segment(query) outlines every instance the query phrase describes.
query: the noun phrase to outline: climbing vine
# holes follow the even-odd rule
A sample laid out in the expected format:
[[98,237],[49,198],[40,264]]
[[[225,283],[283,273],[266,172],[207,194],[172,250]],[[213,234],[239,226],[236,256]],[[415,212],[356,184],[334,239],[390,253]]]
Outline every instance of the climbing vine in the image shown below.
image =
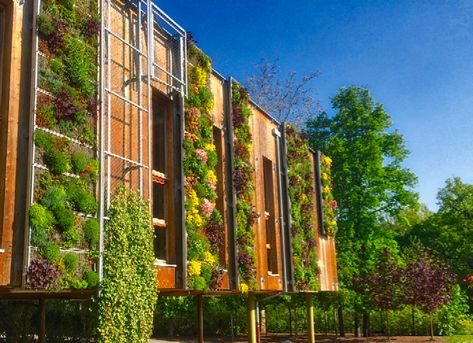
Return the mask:
[[330,157],[320,154],[321,178],[322,183],[323,213],[324,220],[323,223],[326,234],[333,237],[336,233],[337,227],[337,223],[335,217],[337,206],[337,202],[334,198],[332,192],[332,181],[331,170],[332,160]]
[[105,242],[103,255],[104,259],[104,278],[98,303],[98,343],[110,343],[147,342],[152,332],[154,311],[157,300],[157,288],[153,249],[154,231],[150,221],[149,204],[133,191],[128,191],[121,185],[115,192],[110,208],[110,219],[105,228],[104,236]]
[[234,161],[235,168],[233,178],[237,201],[236,217],[237,255],[238,269],[240,280],[240,289],[245,292],[256,287],[256,273],[255,236],[253,226],[258,216],[254,209],[253,201],[254,191],[254,169],[250,161],[251,151],[252,137],[249,124],[249,119],[252,114],[251,108],[249,106],[249,99],[247,90],[237,83],[233,81],[232,88],[232,119],[234,131],[234,150],[235,154]]
[[211,60],[189,41],[189,59],[190,63],[189,74],[188,97],[186,101],[184,151],[185,149],[184,164],[186,198],[185,202],[186,216],[188,259],[187,271],[188,277],[188,287],[197,290],[207,290],[219,288],[222,280],[223,267],[219,265],[219,255],[224,243],[224,230],[222,217],[216,206],[217,192],[216,194],[217,178],[216,169],[218,158],[213,139],[213,124],[210,113],[214,105],[213,96],[210,89]]
[[298,133],[292,125],[286,124],[287,155],[289,190],[289,195],[291,203],[291,227],[293,258],[295,285],[298,290],[316,290],[318,286],[317,276],[319,272],[317,261],[316,241],[314,221],[314,198],[315,194],[314,189],[314,180],[311,163],[311,159],[308,142],[302,133]]
[[36,152],[34,157],[35,167],[34,202],[29,211],[29,219],[31,230],[30,245],[34,247],[31,251],[31,262],[27,274],[30,287],[55,289],[66,288],[91,288],[97,285],[98,277],[92,268],[97,256],[99,225],[94,217],[98,207],[95,194],[96,182],[99,166],[95,156],[96,152],[97,72],[97,39],[100,26],[97,15],[97,1],[45,0],[41,2],[41,13],[37,16],[39,45],[38,63],[39,67],[34,141]]

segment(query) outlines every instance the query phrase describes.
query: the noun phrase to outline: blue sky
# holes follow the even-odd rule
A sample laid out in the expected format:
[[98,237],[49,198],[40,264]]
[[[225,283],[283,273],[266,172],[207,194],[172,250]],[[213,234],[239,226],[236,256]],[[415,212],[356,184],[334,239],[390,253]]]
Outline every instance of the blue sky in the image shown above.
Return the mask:
[[419,176],[417,190],[422,201],[432,209],[436,208],[436,193],[448,177],[459,176],[466,182],[473,183],[473,1],[318,1],[314,0],[298,1],[267,0],[253,1],[204,1],[161,0],[157,3],[182,26],[193,33],[199,45],[212,59],[215,68],[226,76],[233,76],[242,82],[250,75],[256,63],[265,58],[271,60],[279,59],[283,72],[294,71],[301,74],[319,70],[320,76],[314,83],[320,103],[330,114],[330,99],[340,86],[359,85],[369,88],[377,101],[383,103],[393,119],[394,125],[404,135],[411,154],[405,164]]

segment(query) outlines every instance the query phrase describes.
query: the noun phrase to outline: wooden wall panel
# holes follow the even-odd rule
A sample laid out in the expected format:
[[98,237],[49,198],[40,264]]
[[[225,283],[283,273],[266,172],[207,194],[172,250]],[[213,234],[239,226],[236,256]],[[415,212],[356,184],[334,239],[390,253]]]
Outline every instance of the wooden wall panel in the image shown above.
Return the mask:
[[0,1],[5,6],[6,32],[5,30],[6,43],[2,50],[4,56],[2,78],[2,94],[0,94],[0,114],[1,118],[0,127],[0,224],[0,245],[5,251],[0,254],[0,286],[20,286],[22,279],[26,208],[26,182],[28,169],[27,164],[28,147],[29,115],[30,94],[31,52],[31,30],[33,1],[23,3],[15,1]]
[[[278,200],[278,188],[277,159],[276,142],[273,130],[278,128],[276,124],[257,108],[252,106],[254,115],[250,117],[250,126],[253,139],[252,150],[252,159],[255,170],[255,189],[256,187],[254,202],[257,211],[260,216],[257,220],[255,226],[256,239],[255,240],[255,251],[257,259],[257,285],[263,290],[281,290],[283,286],[282,259],[280,229],[280,212]],[[273,167],[273,189],[275,205],[275,233],[277,264],[277,274],[270,274],[268,271],[268,256],[266,244],[267,240],[266,232],[264,186],[263,157],[271,160]]]

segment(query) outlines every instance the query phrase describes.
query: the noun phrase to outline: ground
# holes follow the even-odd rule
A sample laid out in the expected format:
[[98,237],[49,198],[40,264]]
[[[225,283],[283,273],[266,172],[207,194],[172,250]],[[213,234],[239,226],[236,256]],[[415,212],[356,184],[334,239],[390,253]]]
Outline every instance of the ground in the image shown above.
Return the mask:
[[[383,336],[364,338],[346,337],[348,338],[337,338],[334,336],[329,336],[317,335],[316,342],[325,343],[370,343],[387,342],[387,338]],[[263,343],[290,342],[297,343],[307,342],[307,338],[303,335],[298,338],[279,335],[264,336],[263,334],[261,342]],[[416,337],[408,336],[397,336],[390,339],[392,343],[409,343],[432,342],[428,336],[420,336]],[[473,343],[473,336],[455,336],[451,337],[436,337],[434,342],[443,343]],[[174,340],[160,340],[154,339],[150,340],[150,343],[167,343],[171,342],[190,343],[196,342],[195,339],[188,338],[190,339]],[[206,338],[204,342],[209,343],[232,342],[231,338]],[[240,337],[232,341],[235,343],[242,343],[246,342],[246,338]]]

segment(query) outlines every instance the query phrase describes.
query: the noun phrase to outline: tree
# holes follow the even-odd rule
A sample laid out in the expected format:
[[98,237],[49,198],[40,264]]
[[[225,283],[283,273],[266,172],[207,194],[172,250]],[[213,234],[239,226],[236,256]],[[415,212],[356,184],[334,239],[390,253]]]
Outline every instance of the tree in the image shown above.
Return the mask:
[[391,129],[392,124],[390,116],[386,113],[382,104],[375,102],[367,89],[355,86],[346,88],[341,88],[332,100],[332,106],[336,113],[331,118],[324,112],[307,120],[306,128],[312,148],[320,150],[332,158],[333,194],[339,205],[338,214],[337,252],[340,282],[344,286],[350,288],[352,277],[363,274],[369,274],[376,264],[376,256],[379,251],[387,247],[392,251],[398,249],[394,233],[381,225],[388,218],[394,217],[407,207],[416,203],[416,196],[411,189],[416,181],[415,175],[401,165],[409,153],[404,145],[403,136],[397,131]]
[[405,270],[405,284],[404,291],[407,304],[415,306],[430,316],[430,331],[432,341],[433,339],[432,313],[446,304],[451,301],[451,291],[456,278],[455,274],[451,273],[449,267],[441,264],[438,260],[432,257],[428,252],[424,251],[419,258],[409,263]]
[[314,72],[304,75],[300,79],[295,72],[289,72],[287,76],[283,78],[279,75],[280,71],[276,60],[274,63],[267,60],[263,60],[256,65],[256,71],[255,75],[248,78],[246,82],[249,93],[253,96],[256,103],[281,122],[286,121],[290,121],[296,123],[302,121],[317,110],[318,104],[314,96],[314,90],[311,86],[311,82],[317,77],[318,73]]
[[366,297],[368,303],[375,307],[386,311],[386,320],[388,341],[390,339],[389,311],[397,310],[397,308],[403,303],[404,293],[402,282],[402,276],[404,272],[397,261],[392,255],[389,249],[384,249],[381,257],[375,269],[372,273],[355,277],[353,284],[356,291]]
[[[440,189],[437,196],[439,207],[438,212],[428,218],[428,219],[414,227],[409,236],[410,240],[418,240],[425,246],[430,249],[433,254],[452,266],[452,270],[458,275],[458,282],[473,274],[473,240],[470,238],[473,237],[473,185],[464,183],[460,178],[453,178],[447,180],[444,188]],[[471,298],[473,294],[473,289],[468,289],[470,300],[470,306],[472,306]]]

